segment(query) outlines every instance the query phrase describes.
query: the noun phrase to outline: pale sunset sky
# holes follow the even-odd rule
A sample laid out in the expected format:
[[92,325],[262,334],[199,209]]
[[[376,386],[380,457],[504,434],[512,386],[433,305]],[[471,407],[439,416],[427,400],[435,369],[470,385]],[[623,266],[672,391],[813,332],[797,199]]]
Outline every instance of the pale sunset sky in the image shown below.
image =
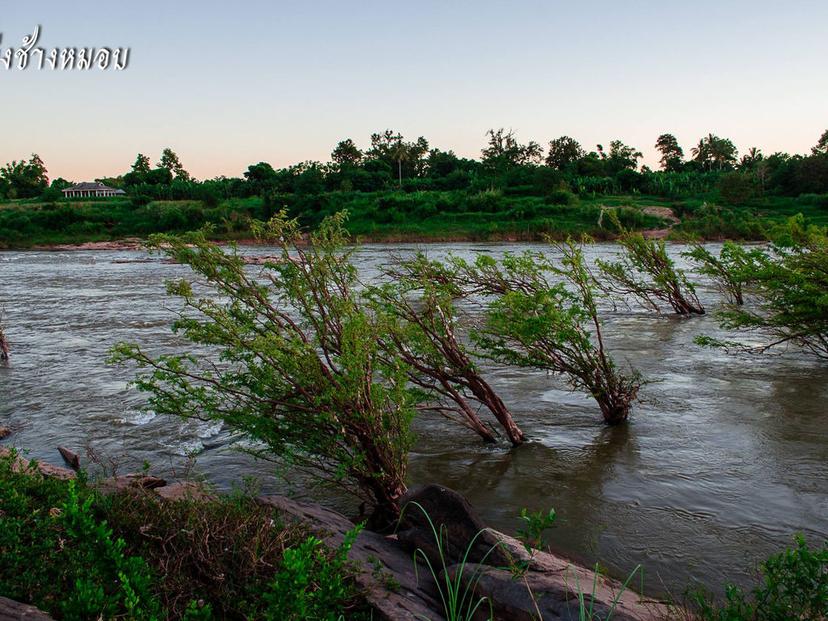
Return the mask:
[[546,142],[565,133],[579,140],[588,150],[617,138],[644,151],[646,164],[657,165],[654,143],[659,133],[674,133],[686,152],[708,131],[732,139],[742,152],[755,145],[765,151],[807,152],[828,125],[828,1],[545,1],[329,1],[197,1],[88,2],[0,0],[0,56],[40,24],[39,47],[131,47],[126,71],[7,70],[0,63],[0,163],[38,153],[45,160],[50,176],[82,181],[126,172],[139,151],[157,161],[163,148],[172,146],[190,172],[199,178],[241,175],[249,164],[267,160],[276,168],[307,159],[326,161],[336,141],[350,136],[364,149],[372,132],[391,128],[412,139],[423,134],[433,146],[478,158],[488,128],[513,128],[521,141]]

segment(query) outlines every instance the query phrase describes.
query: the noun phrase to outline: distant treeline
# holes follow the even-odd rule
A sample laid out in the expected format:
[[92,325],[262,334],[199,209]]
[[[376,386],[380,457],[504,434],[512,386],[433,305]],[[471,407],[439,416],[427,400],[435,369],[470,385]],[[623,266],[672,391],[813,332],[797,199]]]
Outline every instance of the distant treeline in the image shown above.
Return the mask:
[[432,147],[423,136],[411,142],[391,130],[371,136],[370,147],[362,151],[351,138],[338,142],[328,162],[304,162],[279,170],[264,162],[250,165],[241,177],[198,181],[189,174],[174,151],[165,149],[155,167],[145,154],[139,154],[128,171],[118,177],[97,179],[109,186],[126,190],[125,199],[64,199],[61,190],[72,183],[60,177],[49,182],[45,164],[38,155],[0,167],[0,199],[13,200],[18,209],[0,209],[0,243],[15,245],[106,239],[157,232],[191,230],[210,223],[221,237],[245,237],[251,219],[266,219],[283,209],[306,225],[315,226],[326,216],[345,209],[352,215],[347,228],[353,233],[381,239],[399,238],[492,239],[504,236],[535,240],[548,233],[560,238],[572,234],[605,235],[601,224],[604,207],[622,207],[618,214],[628,229],[655,228],[668,224],[645,211],[646,207],[668,204],[681,221],[673,230],[675,234],[701,238],[764,239],[766,222],[801,213],[818,225],[828,221],[828,130],[822,134],[809,155],[763,154],[755,148],[740,157],[732,141],[711,134],[701,139],[687,157],[673,135],[663,134],[657,138],[661,171],[639,166],[641,152],[617,140],[588,152],[576,140],[565,136],[552,140],[544,150],[537,142],[519,143],[513,132],[500,129],[487,132],[488,140],[479,159],[469,159]]
[[[411,142],[392,130],[371,135],[370,147],[362,151],[350,137],[337,143],[328,162],[307,161],[277,170],[265,162],[250,165],[241,178],[220,177],[202,181],[194,180],[171,149],[165,149],[155,168],[148,157],[139,153],[130,170],[117,177],[98,179],[110,186],[125,189],[134,202],[142,205],[152,200],[199,200],[215,204],[224,199],[257,196],[278,198],[281,194],[314,195],[337,191],[377,192],[398,189],[408,192],[462,190],[472,193],[496,189],[515,196],[543,196],[562,190],[580,195],[634,193],[683,198],[719,189],[725,202],[739,203],[761,195],[793,196],[828,193],[828,129],[823,133],[809,155],[767,154],[753,148],[740,157],[732,141],[709,133],[690,150],[689,158],[672,134],[659,135],[655,145],[661,155],[659,172],[640,165],[641,151],[618,140],[587,152],[575,139],[565,136],[550,141],[546,149],[536,142],[520,143],[512,132],[500,129],[487,132],[488,141],[479,159],[460,158],[450,151],[433,148],[423,136]],[[33,198],[56,201],[70,182],[60,178],[49,181],[44,163],[36,154],[30,160],[12,161],[0,169],[0,199]]]

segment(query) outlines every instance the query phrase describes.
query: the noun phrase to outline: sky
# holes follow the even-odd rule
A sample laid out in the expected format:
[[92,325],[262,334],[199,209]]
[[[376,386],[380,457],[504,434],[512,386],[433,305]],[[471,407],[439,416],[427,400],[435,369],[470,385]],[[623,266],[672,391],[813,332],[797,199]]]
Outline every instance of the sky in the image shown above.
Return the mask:
[[139,2],[40,0],[0,0],[0,56],[40,25],[39,47],[130,47],[129,66],[123,71],[6,70],[0,63],[0,164],[37,153],[45,160],[50,176],[80,181],[125,173],[139,151],[157,161],[163,148],[172,147],[195,177],[240,176],[248,165],[264,160],[278,167],[306,160],[327,161],[334,144],[347,136],[367,147],[372,132],[394,129],[410,139],[425,136],[433,146],[478,158],[488,128],[512,128],[521,142],[571,135],[589,149],[617,138],[640,149],[651,168],[659,161],[653,145],[659,133],[672,132],[687,151],[708,132],[732,139],[742,153],[754,145],[766,152],[808,152],[828,125],[828,1],[694,1],[452,1],[382,2],[151,0]]

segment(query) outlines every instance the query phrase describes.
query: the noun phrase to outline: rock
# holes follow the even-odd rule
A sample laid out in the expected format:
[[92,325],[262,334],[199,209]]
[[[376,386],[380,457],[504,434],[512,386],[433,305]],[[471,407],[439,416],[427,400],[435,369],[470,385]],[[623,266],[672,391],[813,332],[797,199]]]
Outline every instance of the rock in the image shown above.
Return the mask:
[[65,461],[73,470],[78,471],[80,468],[80,460],[79,456],[75,453],[64,447],[59,447],[56,448]]
[[[486,526],[463,496],[445,487],[433,484],[410,490],[401,500],[403,514],[397,534],[398,538],[412,553],[420,549],[434,565],[442,566],[443,560],[447,566],[461,561],[468,549],[467,562],[483,562],[488,565],[507,566],[511,564],[512,558],[500,547],[498,537]],[[425,513],[439,533],[443,528],[445,560],[440,558],[434,533]]]
[[[583,568],[572,566],[566,571],[552,573],[528,571],[524,577],[517,577],[509,570],[473,564],[464,566],[462,580],[465,586],[477,575],[479,579],[475,587],[475,596],[488,598],[492,605],[495,621],[536,621],[539,612],[542,621],[580,621],[580,611],[579,588],[583,595],[585,607],[591,609],[596,619],[611,618],[615,621],[655,621],[668,618],[666,608],[656,603],[641,603],[637,594],[628,590],[622,592],[622,586],[615,581],[598,577],[593,594],[593,572],[585,574]],[[449,577],[455,578],[460,567],[456,565],[448,569]]]
[[217,500],[216,496],[208,491],[204,485],[199,483],[183,481],[185,482],[174,482],[154,489],[155,493],[164,500],[173,501],[187,500],[204,501]]
[[95,483],[95,487],[103,494],[117,493],[130,488],[140,488],[148,490],[153,490],[164,486],[168,483],[163,479],[156,477],[137,473],[133,473],[122,476],[117,476],[104,479]]
[[52,621],[52,617],[38,609],[32,606],[11,600],[4,597],[0,597],[0,621]]
[[[67,469],[40,462],[27,459],[15,451],[15,456],[12,468],[17,472],[31,474],[37,473],[43,476],[48,476],[63,479],[68,479],[75,478],[75,472]],[[7,458],[12,455],[13,450],[5,447],[0,447],[0,458]]]
[[12,434],[12,432],[10,428],[4,426],[0,426],[0,439],[4,439],[8,437]]
[[[443,611],[434,582],[427,569],[421,567],[418,575],[414,569],[414,559],[394,536],[386,536],[363,530],[356,539],[349,555],[350,559],[359,563],[360,571],[356,578],[359,588],[375,611],[375,618],[387,621],[412,621],[426,619],[433,621],[444,621]],[[343,515],[314,504],[305,503],[279,496],[258,498],[260,503],[275,507],[280,513],[310,527],[328,546],[335,547],[341,544],[345,533],[354,528],[354,524]]]

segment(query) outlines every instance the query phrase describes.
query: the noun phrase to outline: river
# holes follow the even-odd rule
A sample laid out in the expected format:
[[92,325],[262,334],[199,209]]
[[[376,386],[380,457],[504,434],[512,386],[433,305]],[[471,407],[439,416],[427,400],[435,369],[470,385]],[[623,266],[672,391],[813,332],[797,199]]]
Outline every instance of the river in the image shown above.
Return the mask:
[[[410,458],[410,483],[440,482],[465,494],[491,526],[513,532],[520,509],[557,509],[558,523],[548,536],[550,547],[586,564],[600,563],[621,578],[639,564],[645,566],[645,591],[679,598],[687,586],[697,582],[719,592],[726,579],[746,584],[757,561],[791,543],[793,532],[803,532],[814,545],[828,537],[828,367],[797,351],[762,357],[732,356],[696,346],[692,341],[698,333],[721,335],[711,315],[682,319],[623,308],[607,312],[608,345],[616,360],[636,366],[649,381],[627,427],[605,428],[593,400],[567,390],[560,381],[541,372],[492,366],[485,370],[531,441],[519,448],[483,446],[473,434],[439,419],[420,419],[416,426],[420,437]],[[103,464],[117,464],[120,473],[136,470],[146,460],[159,474],[183,473],[190,467],[224,490],[239,484],[245,475],[257,476],[264,491],[277,492],[285,489],[272,464],[253,461],[221,425],[175,420],[141,411],[142,395],[126,385],[135,370],[106,365],[107,350],[118,341],[136,341],[157,354],[181,345],[169,329],[176,303],[164,295],[164,279],[187,275],[187,268],[151,260],[141,251],[0,252],[0,302],[12,351],[11,363],[0,368],[0,424],[18,428],[8,442],[29,450],[29,456],[59,464],[58,444],[75,449],[85,458],[89,446]],[[356,259],[367,280],[392,253],[410,252],[413,245],[372,245],[361,248]],[[481,251],[496,254],[532,245],[448,244],[424,248],[436,256],[448,250],[467,257]],[[703,283],[698,293],[707,307],[714,309],[720,298],[711,283]],[[610,256],[618,249],[609,243],[589,247],[589,256]],[[321,500],[345,509],[340,497]],[[245,253],[268,254],[268,248],[245,249]],[[676,258],[682,247],[670,247]]]

